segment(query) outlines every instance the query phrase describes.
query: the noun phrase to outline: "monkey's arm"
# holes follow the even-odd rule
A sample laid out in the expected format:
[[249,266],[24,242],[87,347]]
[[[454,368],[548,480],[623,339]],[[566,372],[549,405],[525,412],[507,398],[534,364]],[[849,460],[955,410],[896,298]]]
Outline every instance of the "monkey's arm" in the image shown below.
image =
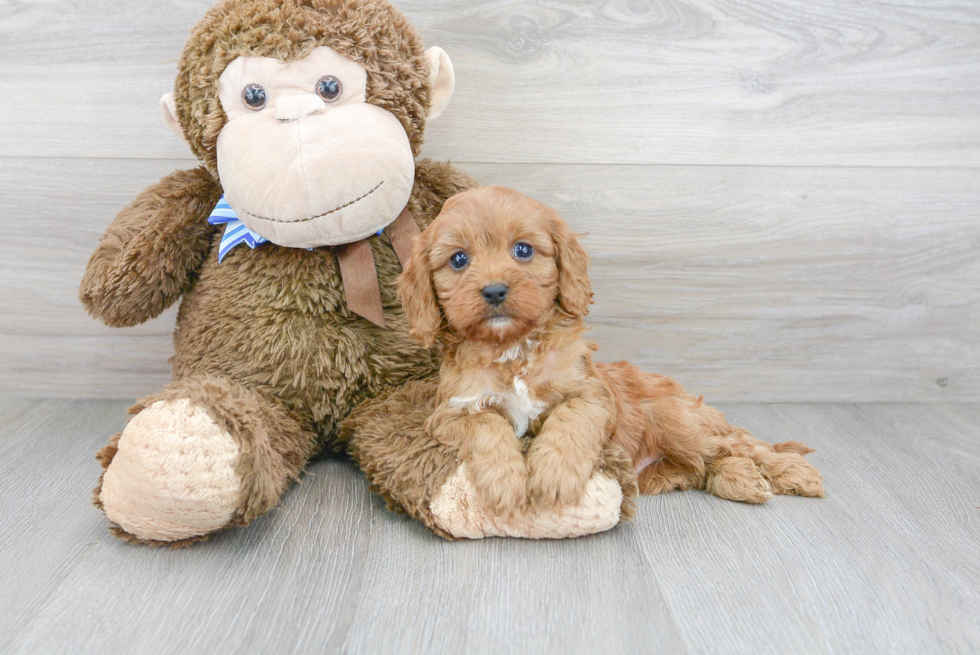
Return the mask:
[[207,219],[222,195],[221,186],[201,167],[193,170],[176,172],[141,192],[133,202],[119,213],[107,230],[90,260],[81,283],[79,297],[90,314],[112,327],[127,327],[137,325],[157,316],[188,290],[208,253],[215,228],[207,223]]

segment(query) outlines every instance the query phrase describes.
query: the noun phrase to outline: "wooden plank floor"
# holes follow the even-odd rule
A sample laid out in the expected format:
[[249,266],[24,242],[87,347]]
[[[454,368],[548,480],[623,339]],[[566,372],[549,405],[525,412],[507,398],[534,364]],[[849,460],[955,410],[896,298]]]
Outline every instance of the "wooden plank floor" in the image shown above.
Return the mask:
[[642,498],[635,522],[603,535],[565,542],[484,541],[448,543],[430,535],[410,520],[390,514],[350,462],[319,462],[276,510],[249,528],[232,531],[191,549],[173,551],[131,546],[108,536],[103,518],[87,501],[99,469],[91,454],[123,424],[126,401],[7,400],[0,405],[0,653],[451,652],[880,653],[979,652],[980,637],[980,405],[726,405],[728,417],[766,440],[797,438],[819,449],[811,458],[825,474],[828,499],[777,498],[762,508],[739,505],[694,492]]

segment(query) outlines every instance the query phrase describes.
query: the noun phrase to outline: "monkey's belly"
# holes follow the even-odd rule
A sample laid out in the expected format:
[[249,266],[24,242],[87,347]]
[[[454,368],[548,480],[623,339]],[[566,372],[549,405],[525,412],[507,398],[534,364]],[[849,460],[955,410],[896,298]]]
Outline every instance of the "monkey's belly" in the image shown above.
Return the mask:
[[231,252],[221,265],[209,258],[196,285],[182,303],[175,335],[174,378],[205,374],[221,375],[282,400],[290,409],[312,424],[328,441],[334,427],[356,404],[388,387],[431,374],[437,370],[437,360],[431,352],[414,343],[407,335],[407,322],[393,291],[398,265],[379,256],[379,274],[388,327],[384,330],[345,310],[343,288],[330,251],[299,251],[263,245],[254,251]]

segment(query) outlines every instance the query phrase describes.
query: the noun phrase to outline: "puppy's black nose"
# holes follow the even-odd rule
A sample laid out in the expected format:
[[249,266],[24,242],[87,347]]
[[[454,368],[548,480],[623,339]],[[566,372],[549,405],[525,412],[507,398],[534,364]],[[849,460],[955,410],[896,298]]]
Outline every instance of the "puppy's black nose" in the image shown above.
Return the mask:
[[497,306],[503,303],[509,291],[509,287],[505,284],[494,284],[483,287],[482,294],[487,303],[493,306]]

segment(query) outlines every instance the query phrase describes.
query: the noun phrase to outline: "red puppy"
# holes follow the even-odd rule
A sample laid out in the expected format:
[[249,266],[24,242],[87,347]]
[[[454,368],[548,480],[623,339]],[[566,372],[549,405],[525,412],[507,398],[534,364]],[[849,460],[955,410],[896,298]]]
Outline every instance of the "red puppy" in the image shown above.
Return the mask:
[[[699,488],[731,500],[761,504],[774,493],[823,496],[821,474],[801,456],[812,450],[793,441],[771,446],[728,424],[720,412],[703,404],[670,378],[642,372],[624,361],[606,366],[591,361],[596,346],[581,338],[592,294],[588,273],[589,257],[556,211],[512,190],[485,186],[452,197],[421,236],[398,284],[414,337],[429,346],[438,340],[445,349],[436,409],[426,426],[436,439],[459,450],[482,502],[499,516],[522,512],[528,502],[548,508],[577,504],[607,439],[618,443],[633,457],[642,493],[654,494],[674,489]],[[525,455],[517,436],[535,435]]]

